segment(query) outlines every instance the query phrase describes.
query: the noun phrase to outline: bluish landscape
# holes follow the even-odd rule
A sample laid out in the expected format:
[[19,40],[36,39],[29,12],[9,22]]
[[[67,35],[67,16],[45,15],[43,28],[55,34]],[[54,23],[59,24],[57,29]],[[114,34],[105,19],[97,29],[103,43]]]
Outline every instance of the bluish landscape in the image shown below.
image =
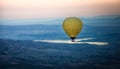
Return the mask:
[[[65,42],[64,43],[65,40],[69,41],[70,39],[66,34],[63,29],[62,26],[62,22],[65,18],[47,19],[28,20],[11,20],[1,19],[0,32],[0,69],[120,69],[120,21],[120,17],[118,16],[99,16],[101,17],[85,18],[81,18],[83,22],[83,28],[79,35],[77,36],[76,40],[79,39],[81,43],[77,43],[73,44]],[[14,23],[16,22],[20,22],[24,25],[15,25]],[[27,26],[27,22],[33,22],[32,24],[28,25]],[[13,24],[14,25],[8,25],[9,23]],[[63,40],[63,43],[59,42]],[[60,41],[56,43],[55,41]],[[100,45],[99,41],[100,42],[102,43]]]

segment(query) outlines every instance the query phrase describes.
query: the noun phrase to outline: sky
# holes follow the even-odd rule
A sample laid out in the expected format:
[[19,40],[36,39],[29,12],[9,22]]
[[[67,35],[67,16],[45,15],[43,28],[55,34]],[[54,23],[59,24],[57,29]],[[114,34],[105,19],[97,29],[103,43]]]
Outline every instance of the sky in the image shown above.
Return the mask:
[[74,16],[81,17],[91,17],[95,16],[110,15],[119,15],[120,13],[120,0],[0,0],[0,18],[7,18],[11,19],[12,17],[12,19],[19,18],[48,18],[65,17],[70,17]]

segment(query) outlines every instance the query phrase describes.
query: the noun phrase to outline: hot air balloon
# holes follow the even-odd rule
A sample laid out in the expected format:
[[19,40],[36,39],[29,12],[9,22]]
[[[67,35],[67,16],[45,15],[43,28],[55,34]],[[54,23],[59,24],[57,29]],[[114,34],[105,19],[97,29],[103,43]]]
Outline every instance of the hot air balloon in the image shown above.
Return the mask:
[[72,42],[75,42],[75,39],[82,29],[83,24],[82,23],[82,22],[79,18],[75,17],[71,17],[67,18],[64,20],[62,25],[64,30],[69,37],[71,38]]

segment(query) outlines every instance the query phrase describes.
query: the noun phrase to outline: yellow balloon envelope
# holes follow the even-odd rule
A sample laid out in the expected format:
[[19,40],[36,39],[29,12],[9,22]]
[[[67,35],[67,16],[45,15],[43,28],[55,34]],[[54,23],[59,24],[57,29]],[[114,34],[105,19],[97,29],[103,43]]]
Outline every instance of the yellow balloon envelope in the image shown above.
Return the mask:
[[67,34],[72,40],[73,43],[74,41],[74,40],[78,34],[79,34],[82,29],[83,23],[82,25],[82,21],[78,18],[74,17],[70,17],[66,19],[65,19],[62,25],[64,30]]

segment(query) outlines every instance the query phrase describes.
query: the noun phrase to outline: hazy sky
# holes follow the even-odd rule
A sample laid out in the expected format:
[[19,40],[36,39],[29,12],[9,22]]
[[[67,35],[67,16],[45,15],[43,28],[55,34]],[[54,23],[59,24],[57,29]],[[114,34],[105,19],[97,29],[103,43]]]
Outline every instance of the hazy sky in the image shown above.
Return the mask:
[[0,0],[1,1],[0,4],[0,17],[5,18],[3,17],[8,18],[45,18],[62,17],[74,16],[87,17],[97,16],[106,15],[116,15],[120,14],[120,0]]

